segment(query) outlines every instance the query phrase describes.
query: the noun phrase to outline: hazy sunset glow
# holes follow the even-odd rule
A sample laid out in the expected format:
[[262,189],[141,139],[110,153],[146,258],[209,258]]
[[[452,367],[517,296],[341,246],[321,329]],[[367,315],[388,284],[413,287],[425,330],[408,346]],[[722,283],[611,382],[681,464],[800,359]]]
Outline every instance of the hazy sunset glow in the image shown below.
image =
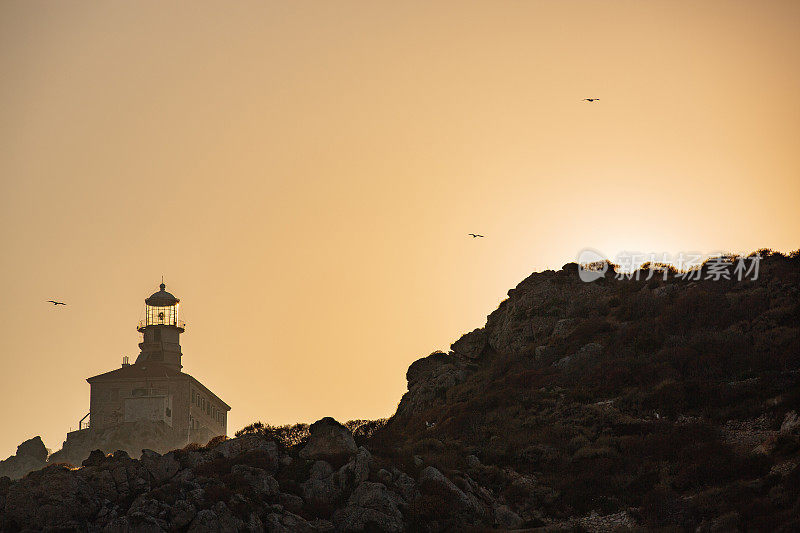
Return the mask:
[[391,416],[405,388],[408,364],[481,325],[509,290],[534,270],[560,267],[588,246],[612,255],[624,249],[644,252],[794,250],[800,241],[800,2],[234,2],[44,2],[25,0],[0,3],[0,270],[3,292],[0,313],[0,460],[25,439],[38,434],[54,450],[89,409],[87,377],[118,367],[123,356],[136,357],[145,298],[158,289],[162,274],[168,290],[181,299],[183,370],[201,379],[231,406],[229,432],[256,420],[280,424],[332,416],[340,420]]

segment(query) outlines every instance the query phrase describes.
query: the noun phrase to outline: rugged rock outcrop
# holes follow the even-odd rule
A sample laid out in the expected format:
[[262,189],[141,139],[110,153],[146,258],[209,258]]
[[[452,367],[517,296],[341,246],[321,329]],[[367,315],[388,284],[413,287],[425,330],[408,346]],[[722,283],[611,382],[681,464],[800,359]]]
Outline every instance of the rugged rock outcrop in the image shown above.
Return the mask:
[[[800,526],[795,517],[800,501],[800,467],[800,396],[797,391],[800,368],[800,253],[785,256],[763,251],[756,279],[718,278],[705,266],[690,274],[659,270],[617,275],[613,268],[593,284],[581,281],[576,264],[532,275],[520,283],[487,319],[487,324],[452,343],[450,353],[437,352],[412,363],[407,374],[408,390],[385,430],[371,445],[401,447],[426,474],[417,508],[424,515],[426,488],[434,481],[430,464],[466,471],[496,498],[490,506],[495,525],[511,528],[536,525],[554,530],[584,529],[599,531],[638,526],[712,529],[791,529]],[[456,473],[446,476],[458,490],[441,481],[437,493],[447,496],[440,508],[460,509],[463,517],[478,516],[479,505],[467,513],[465,478]],[[746,510],[733,503],[746,495]],[[730,260],[731,272],[739,259]]]
[[3,461],[0,461],[0,477],[6,476],[12,479],[17,479],[22,477],[32,471],[40,469],[46,465],[48,452],[40,437],[36,436],[20,444],[17,448],[16,454]]
[[22,456],[29,457],[35,460],[42,461],[40,462],[46,461],[49,453],[39,435],[20,444],[17,448],[15,456],[19,457]]
[[464,380],[467,374],[467,363],[460,355],[435,352],[427,357],[414,362],[407,371],[408,391],[401,400],[396,416],[400,418],[406,418],[423,412],[432,406],[443,401],[446,397],[447,391]]
[[[513,511],[500,508],[493,514],[491,504],[475,494],[481,490],[469,479],[463,490],[433,466],[421,471],[418,481],[395,467],[381,468],[363,445],[353,451],[344,426],[332,419],[322,419],[305,444],[288,448],[262,435],[250,433],[234,439],[213,442],[204,447],[175,450],[162,455],[152,450],[143,450],[138,461],[122,451],[107,455],[99,450],[92,451],[77,470],[59,464],[33,472],[16,482],[0,478],[0,530],[42,529],[168,531],[379,531],[394,532],[419,528],[434,509],[443,525],[467,521],[484,525],[517,523]],[[346,460],[337,469],[316,454]]]
[[488,337],[484,328],[478,328],[464,335],[451,345],[451,351],[454,353],[469,359],[476,359],[486,354],[488,347],[489,349]]

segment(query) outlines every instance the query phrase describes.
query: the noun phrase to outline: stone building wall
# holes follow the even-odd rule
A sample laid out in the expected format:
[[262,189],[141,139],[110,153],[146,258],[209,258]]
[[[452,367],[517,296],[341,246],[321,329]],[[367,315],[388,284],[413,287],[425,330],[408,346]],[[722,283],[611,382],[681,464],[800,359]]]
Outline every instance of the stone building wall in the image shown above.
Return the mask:
[[227,435],[227,414],[226,410],[220,402],[204,387],[198,383],[193,381],[190,387],[190,392],[189,401],[190,411],[189,415],[194,429],[206,428],[214,435]]
[[[166,378],[150,378],[145,380],[113,380],[96,382],[91,385],[90,402],[90,424],[93,429],[104,429],[126,421],[125,410],[126,399],[147,397],[152,392],[159,396],[172,397],[171,415],[169,422],[173,427],[177,423],[176,429],[182,428],[186,430],[188,423],[179,423],[186,418],[180,418],[181,412],[176,412],[175,405],[187,396],[180,389],[187,389],[187,384],[177,380]],[[183,415],[188,416],[187,409],[183,408]],[[132,421],[129,415],[128,421]]]

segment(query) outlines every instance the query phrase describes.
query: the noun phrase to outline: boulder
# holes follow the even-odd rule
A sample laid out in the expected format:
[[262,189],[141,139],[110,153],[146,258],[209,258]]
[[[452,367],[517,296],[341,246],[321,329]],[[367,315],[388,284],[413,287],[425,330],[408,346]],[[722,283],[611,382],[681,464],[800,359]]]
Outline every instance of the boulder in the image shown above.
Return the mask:
[[430,381],[440,375],[450,373],[450,370],[456,368],[459,362],[458,358],[441,352],[434,352],[428,356],[420,359],[412,363],[409,367],[406,374],[409,390],[422,382]]
[[6,476],[12,479],[18,479],[35,470],[43,468],[46,464],[48,453],[40,437],[38,436],[21,443],[18,447],[16,454],[3,461],[0,461],[0,477]]
[[333,516],[333,521],[338,530],[345,531],[373,531],[398,532],[403,530],[403,517],[397,506],[396,502],[399,496],[390,493],[382,483],[365,482],[358,486],[348,500],[347,506],[335,512]]
[[221,530],[219,520],[215,512],[210,509],[205,509],[198,512],[190,525],[188,531],[194,533],[204,533]]
[[149,493],[140,496],[133,501],[127,513],[130,523],[137,525],[136,530],[141,526],[154,526],[159,530],[164,530],[168,529],[169,525],[168,519],[170,511],[170,506],[166,503],[158,500]]
[[333,505],[349,494],[369,477],[369,471],[372,457],[367,449],[362,446],[353,458],[335,471],[332,466],[324,461],[317,461],[311,467],[309,479],[301,485],[304,499],[312,505],[332,509]]
[[151,450],[143,450],[140,462],[145,467],[152,477],[153,481],[157,484],[162,483],[174,477],[180,469],[180,462],[176,459],[174,451],[162,456]]
[[357,451],[357,447],[350,431],[344,426],[330,417],[326,417],[310,425],[308,442],[299,453],[300,457],[309,460],[324,460],[334,462],[339,462],[353,456]]
[[375,474],[378,480],[387,485],[391,483],[393,479],[392,473],[385,469],[381,469]]
[[249,487],[258,498],[270,498],[278,495],[280,491],[278,481],[263,469],[245,465],[233,465],[231,472],[233,475],[243,481],[244,484]]
[[470,520],[478,519],[487,513],[475,495],[469,495],[458,487],[435,467],[428,466],[419,474],[419,490],[424,495],[435,499],[433,503],[444,516],[457,516],[463,519]]
[[40,436],[37,436],[22,443],[17,447],[16,456],[21,457],[23,456],[32,458],[42,462],[46,461],[48,456],[48,452]]
[[332,466],[328,463],[322,460],[318,460],[313,463],[311,468],[309,472],[309,479],[324,479],[330,476],[334,471]]
[[354,458],[344,465],[334,474],[337,484],[344,490],[351,490],[360,484],[368,478],[370,469],[370,464],[372,461],[372,457],[368,450],[363,446],[359,448]]
[[[100,467],[94,467],[109,472],[112,478],[119,497],[134,497],[150,489],[150,481],[151,476],[146,467],[139,461],[130,458],[126,452],[122,451],[118,451],[110,456],[107,456]],[[82,475],[81,469],[77,472]]]
[[478,457],[474,455],[471,454],[466,457],[467,466],[472,469],[480,468],[481,464],[481,463]]
[[90,452],[89,456],[81,462],[83,467],[94,466],[100,465],[106,457],[106,454],[101,450],[97,449]]
[[254,434],[248,434],[237,438],[225,440],[213,447],[211,451],[226,458],[230,458],[248,452],[262,452],[268,454],[276,463],[279,459],[277,449],[277,444],[272,440],[262,435]]
[[96,498],[100,501],[117,501],[119,494],[114,477],[108,468],[93,466],[86,466],[75,472],[75,475],[87,483],[92,489]]
[[393,489],[407,502],[413,502],[419,495],[419,491],[416,483],[414,479],[408,475],[402,472],[398,472],[394,481],[392,484]]
[[287,493],[280,493],[278,496],[278,501],[284,508],[290,512],[294,513],[298,513],[302,510],[304,503],[302,498],[296,495]]
[[341,491],[332,479],[333,468],[326,461],[316,461],[311,468],[309,479],[301,484],[302,495],[304,499],[312,505],[325,507],[331,505],[339,498]]
[[476,359],[482,356],[488,346],[488,337],[484,328],[478,328],[464,335],[451,345],[451,350],[460,355],[470,359]]
[[522,527],[524,520],[510,509],[507,505],[500,505],[494,509],[494,515],[496,524],[504,529],[518,529]]
[[360,447],[355,456],[335,472],[330,464],[324,461],[316,461],[311,467],[309,480],[301,484],[303,496],[305,500],[313,505],[327,507],[332,506],[341,498],[351,493],[354,489],[368,478],[372,457],[364,447]]

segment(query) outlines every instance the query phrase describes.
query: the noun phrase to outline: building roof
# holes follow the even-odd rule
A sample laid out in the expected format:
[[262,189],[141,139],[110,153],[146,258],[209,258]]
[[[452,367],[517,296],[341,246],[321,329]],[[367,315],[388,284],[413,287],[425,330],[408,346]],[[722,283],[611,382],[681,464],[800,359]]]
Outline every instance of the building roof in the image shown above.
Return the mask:
[[160,285],[160,290],[154,293],[144,301],[148,306],[160,307],[171,306],[177,304],[180,300],[170,293],[165,290],[166,285],[162,282]]
[[171,366],[158,363],[148,362],[145,364],[134,364],[124,365],[120,368],[91,377],[86,380],[89,382],[122,379],[170,378],[182,374],[180,371]]
[[158,363],[148,362],[144,363],[125,365],[120,368],[88,378],[87,382],[93,384],[98,382],[115,381],[121,380],[126,381],[152,379],[168,379],[187,380],[191,382],[218,401],[228,410],[231,410],[230,406],[191,375],[181,372],[170,366]]

